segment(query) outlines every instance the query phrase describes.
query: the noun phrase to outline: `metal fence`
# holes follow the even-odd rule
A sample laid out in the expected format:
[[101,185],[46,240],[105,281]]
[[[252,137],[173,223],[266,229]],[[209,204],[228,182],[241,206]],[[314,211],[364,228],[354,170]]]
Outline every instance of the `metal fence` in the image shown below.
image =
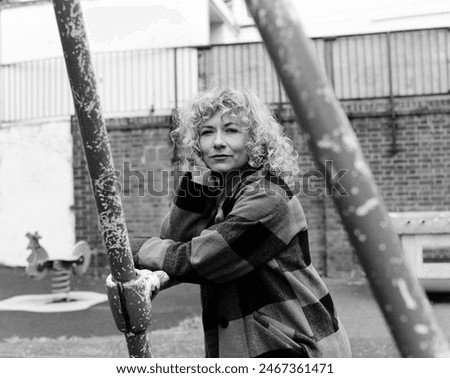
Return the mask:
[[[338,98],[342,100],[417,95],[430,95],[448,93],[450,89],[450,46],[449,29],[426,30],[351,36],[322,39],[316,39],[312,41],[320,64],[326,72]],[[287,101],[284,90],[279,88],[275,72],[262,44],[242,44],[238,45],[216,46],[201,51],[200,68],[203,87],[211,83],[230,85],[244,85],[253,89],[266,101],[274,103]]]
[[[112,52],[93,55],[94,70],[97,78],[98,90],[102,101],[103,111],[107,117],[122,114],[167,113],[194,95],[198,91],[197,68],[197,48],[173,48]],[[63,57],[5,65],[1,67],[0,117],[1,122],[10,122],[66,116],[74,113],[72,98]]]
[[448,93],[450,88],[449,72],[450,60],[450,41],[448,29],[399,32],[336,38],[332,43],[332,69],[327,72],[332,81],[338,98],[345,99],[396,96],[425,95]]
[[[263,44],[258,42],[245,44],[217,45],[206,48],[179,48],[126,51],[93,54],[93,60],[105,116],[144,114],[150,112],[165,114],[184,103],[200,89],[213,85],[244,86],[254,90],[266,103],[286,103],[287,99]],[[431,29],[427,30],[409,31],[338,37],[312,40],[318,59],[334,88],[337,96],[340,100],[419,95],[430,95],[450,93],[450,46],[449,29]],[[74,114],[67,76],[62,58],[43,60],[4,65],[0,66],[0,121],[5,122],[49,118]]]

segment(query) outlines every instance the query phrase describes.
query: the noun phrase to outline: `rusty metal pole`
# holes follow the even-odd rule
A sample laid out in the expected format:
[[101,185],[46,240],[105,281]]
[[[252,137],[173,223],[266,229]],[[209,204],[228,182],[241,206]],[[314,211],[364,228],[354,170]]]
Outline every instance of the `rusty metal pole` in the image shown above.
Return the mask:
[[315,55],[311,41],[306,37],[302,29],[298,14],[292,2],[288,0],[246,0],[248,6],[276,68],[317,163],[325,171],[326,161],[332,161],[332,172],[326,173],[332,176],[340,170],[349,170],[339,182],[348,194],[335,195],[333,198],[346,230],[369,280],[373,292],[389,326],[402,357],[450,357],[449,347],[435,320],[431,307],[420,286],[406,262],[399,239],[393,228],[390,218],[378,194],[370,169],[364,159],[355,134],[343,110],[340,106]]
[[[126,225],[119,194],[114,190],[116,176],[105,123],[101,111],[101,106],[92,65],[82,11],[79,0],[53,0],[54,7],[69,78],[86,158],[91,179],[103,238],[108,255],[112,279],[120,285],[136,281],[136,274]],[[130,357],[151,357],[150,343],[147,330],[136,333],[129,331],[125,332]],[[125,303],[124,298],[118,298],[123,308],[131,303]],[[149,311],[145,312],[143,321],[149,321]],[[125,323],[129,324],[128,316],[124,313]],[[139,303],[135,303],[135,307],[139,307]],[[117,312],[127,312],[121,310]]]

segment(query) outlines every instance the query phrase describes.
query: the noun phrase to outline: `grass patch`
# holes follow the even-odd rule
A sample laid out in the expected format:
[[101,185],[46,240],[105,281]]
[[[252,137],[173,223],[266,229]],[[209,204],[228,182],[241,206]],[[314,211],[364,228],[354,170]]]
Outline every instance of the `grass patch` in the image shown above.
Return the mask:
[[[13,337],[0,342],[0,357],[52,357],[77,358],[81,357],[98,358],[127,358],[128,354],[125,337],[118,332],[118,336],[92,337],[88,338],[74,337],[62,337],[55,339],[42,337],[33,339]],[[203,334],[200,316],[184,320],[176,327],[151,332],[152,353],[153,357],[168,358],[187,358],[204,357]]]

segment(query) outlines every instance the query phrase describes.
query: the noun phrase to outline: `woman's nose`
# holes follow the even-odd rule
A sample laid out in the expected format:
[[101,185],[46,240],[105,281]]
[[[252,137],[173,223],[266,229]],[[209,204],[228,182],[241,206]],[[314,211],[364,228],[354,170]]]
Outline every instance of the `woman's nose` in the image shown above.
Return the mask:
[[223,147],[225,144],[222,133],[221,132],[217,132],[214,141],[214,146],[216,149],[219,148]]

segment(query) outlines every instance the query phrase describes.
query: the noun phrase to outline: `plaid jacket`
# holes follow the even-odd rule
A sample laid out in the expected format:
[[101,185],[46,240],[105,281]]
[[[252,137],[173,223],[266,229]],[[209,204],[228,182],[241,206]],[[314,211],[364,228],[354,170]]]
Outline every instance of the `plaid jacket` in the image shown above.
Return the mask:
[[164,270],[174,279],[180,282],[196,283],[201,285],[206,357],[350,357],[350,348],[347,336],[337,316],[330,294],[311,262],[306,221],[299,200],[279,177],[262,170],[247,170],[234,177],[231,191],[202,185],[189,173],[183,177],[172,207],[162,223],[160,238],[155,237],[146,241],[135,256],[136,266],[152,270]]

